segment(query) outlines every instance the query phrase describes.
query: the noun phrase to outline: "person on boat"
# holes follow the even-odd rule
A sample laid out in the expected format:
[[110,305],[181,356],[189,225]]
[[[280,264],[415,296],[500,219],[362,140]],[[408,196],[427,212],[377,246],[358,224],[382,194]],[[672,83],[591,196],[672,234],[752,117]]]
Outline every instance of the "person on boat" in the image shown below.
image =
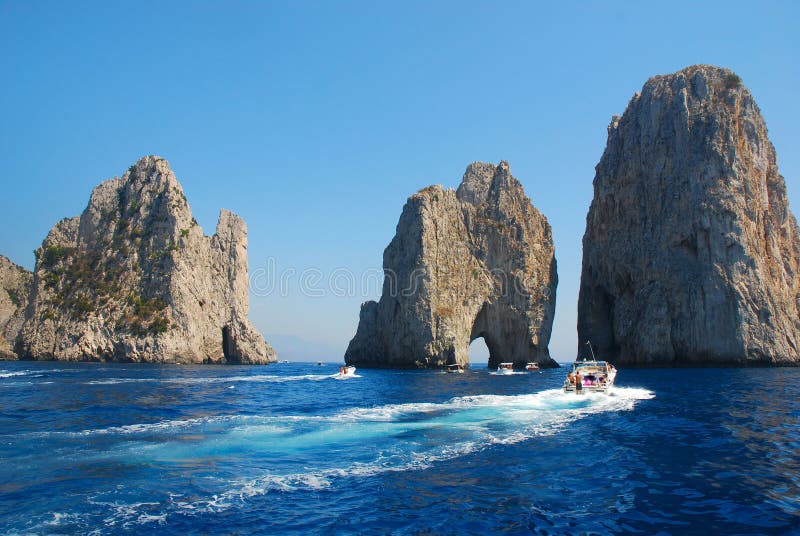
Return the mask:
[[571,385],[575,385],[575,378],[572,372],[569,372],[568,375],[568,383]]
[[576,372],[575,377],[575,382],[576,394],[582,394],[583,386],[583,379],[580,373],[581,372]]

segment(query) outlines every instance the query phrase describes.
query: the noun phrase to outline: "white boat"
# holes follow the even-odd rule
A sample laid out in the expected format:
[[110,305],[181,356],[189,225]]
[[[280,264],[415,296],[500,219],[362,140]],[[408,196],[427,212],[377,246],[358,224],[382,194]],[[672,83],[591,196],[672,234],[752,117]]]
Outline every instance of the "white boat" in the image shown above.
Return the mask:
[[458,364],[451,364],[446,366],[445,371],[448,373],[464,373],[464,369],[462,365]]
[[350,377],[355,375],[356,367],[354,366],[340,366],[338,376],[341,377]]
[[525,367],[527,371],[538,371],[539,367],[537,363],[533,362],[528,362]]
[[316,366],[324,366],[324,363],[320,361],[317,361],[316,364]]
[[501,362],[498,367],[497,369],[497,373],[500,374],[506,375],[513,374],[513,363],[509,362]]
[[592,360],[587,359],[575,361],[572,365],[563,386],[564,392],[580,394],[592,392],[608,393],[613,387],[617,373],[617,369],[613,365],[607,361],[596,359],[592,350]]

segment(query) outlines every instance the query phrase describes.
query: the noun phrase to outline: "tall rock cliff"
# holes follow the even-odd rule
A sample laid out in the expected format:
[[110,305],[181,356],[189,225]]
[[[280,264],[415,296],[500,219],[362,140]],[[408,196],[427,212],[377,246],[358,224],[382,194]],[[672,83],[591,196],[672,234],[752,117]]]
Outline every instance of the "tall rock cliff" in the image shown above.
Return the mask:
[[650,79],[632,99],[622,118],[615,116],[608,129],[608,144],[595,172],[594,191],[583,242],[583,262],[578,315],[579,354],[584,353],[584,341],[591,340],[602,355],[622,364],[647,365],[721,364],[798,364],[800,343],[800,243],[796,221],[789,211],[784,180],[778,172],[775,151],[767,136],[767,128],[752,95],[731,70],[702,65]]
[[198,363],[264,363],[275,360],[275,354],[248,320],[248,278],[246,225],[242,219],[223,208],[214,236],[205,236],[193,216],[182,188],[165,159],[145,156],[119,178],[113,178],[95,187],[83,215],[56,223],[38,250],[29,311],[17,344],[17,354],[26,359],[95,360]]
[[14,350],[14,344],[20,332],[24,319],[24,314],[28,304],[31,286],[33,278],[31,272],[13,263],[4,256],[0,256],[0,359],[17,359]]
[[475,163],[469,166],[457,191],[436,186],[425,188],[408,199],[397,226],[396,235],[384,252],[383,266],[385,277],[380,301],[362,304],[357,333],[350,343],[345,356],[347,364],[371,367],[439,367],[457,363],[467,366],[470,341],[483,336],[490,353],[489,366],[496,366],[499,361],[512,361],[518,366],[532,360],[548,367],[557,365],[549,356],[548,345],[554,313],[557,278],[551,229],[545,217],[534,208],[520,184],[511,174],[507,162],[497,165]]

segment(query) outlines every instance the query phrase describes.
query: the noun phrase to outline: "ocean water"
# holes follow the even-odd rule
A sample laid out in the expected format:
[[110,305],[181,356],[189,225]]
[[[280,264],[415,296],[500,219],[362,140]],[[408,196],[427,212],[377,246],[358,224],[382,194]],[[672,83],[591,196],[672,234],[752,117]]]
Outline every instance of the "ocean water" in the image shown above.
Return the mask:
[[800,369],[748,369],[620,370],[614,395],[565,395],[559,390],[566,369],[500,376],[478,368],[459,375],[427,371],[358,370],[355,378],[336,380],[337,365],[287,364],[251,367],[177,366],[0,362],[0,532],[46,534],[722,534],[800,534]]

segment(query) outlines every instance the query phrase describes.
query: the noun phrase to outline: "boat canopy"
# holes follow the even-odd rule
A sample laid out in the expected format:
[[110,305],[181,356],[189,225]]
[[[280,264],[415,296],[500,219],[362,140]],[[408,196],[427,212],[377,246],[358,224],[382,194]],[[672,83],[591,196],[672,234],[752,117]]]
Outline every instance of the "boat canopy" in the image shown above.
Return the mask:
[[573,363],[573,368],[586,367],[604,367],[610,364],[605,361],[577,361]]

